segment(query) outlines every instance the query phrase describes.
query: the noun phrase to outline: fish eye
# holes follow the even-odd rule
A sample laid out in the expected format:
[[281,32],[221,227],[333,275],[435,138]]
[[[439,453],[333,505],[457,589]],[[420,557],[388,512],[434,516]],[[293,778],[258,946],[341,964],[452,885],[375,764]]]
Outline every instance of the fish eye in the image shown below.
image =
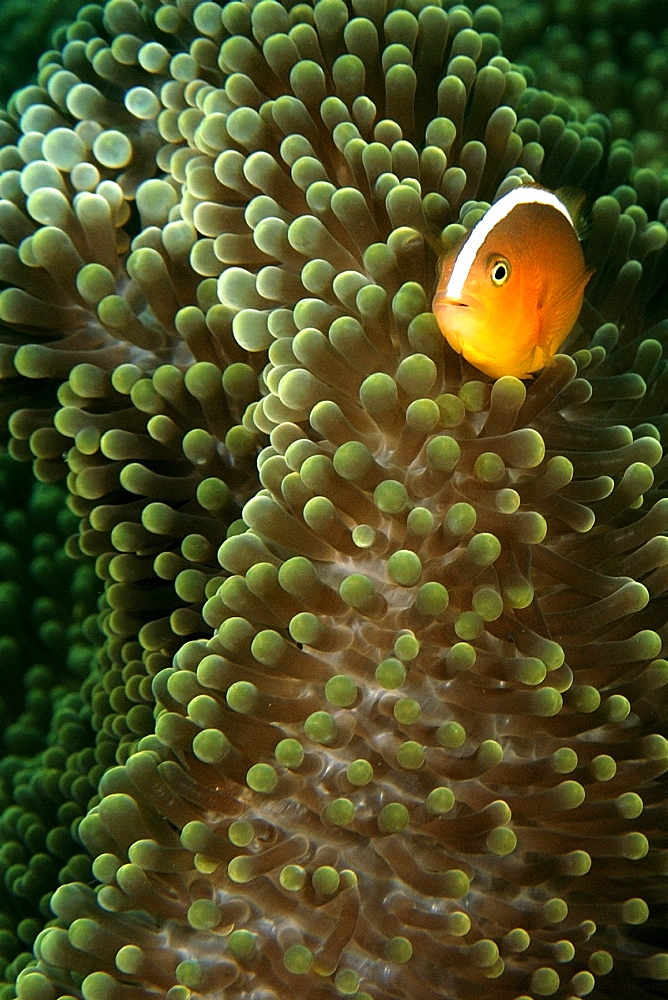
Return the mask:
[[504,257],[494,256],[490,262],[488,273],[492,284],[498,287],[503,285],[509,280],[511,272],[510,262]]

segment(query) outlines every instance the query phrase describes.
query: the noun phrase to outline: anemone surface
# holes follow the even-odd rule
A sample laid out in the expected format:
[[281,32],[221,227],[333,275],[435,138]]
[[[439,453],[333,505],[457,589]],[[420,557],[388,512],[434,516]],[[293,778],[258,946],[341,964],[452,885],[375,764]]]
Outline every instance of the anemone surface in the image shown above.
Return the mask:
[[[665,997],[668,842],[666,705],[667,473],[668,205],[666,176],[634,161],[633,146],[605,117],[536,87],[501,52],[502,16],[494,6],[329,0],[310,3],[111,0],[83,7],[61,46],[42,57],[36,83],[14,93],[0,122],[0,372],[8,454],[29,461],[42,484],[64,480],[77,527],[65,551],[94,569],[104,589],[97,620],[104,638],[81,693],[96,743],[76,759],[51,758],[60,795],[59,823],[81,852],[61,871],[45,929],[24,929],[35,956],[14,963],[2,1000],[288,1000],[522,1000]],[[583,246],[592,275],[578,321],[559,355],[534,379],[488,378],[449,349],[430,310],[440,253],[471,228],[494,199],[531,180],[553,189],[574,184],[587,194],[590,219]],[[73,853],[63,834],[42,837],[34,842]],[[12,833],[31,842],[15,809]]]

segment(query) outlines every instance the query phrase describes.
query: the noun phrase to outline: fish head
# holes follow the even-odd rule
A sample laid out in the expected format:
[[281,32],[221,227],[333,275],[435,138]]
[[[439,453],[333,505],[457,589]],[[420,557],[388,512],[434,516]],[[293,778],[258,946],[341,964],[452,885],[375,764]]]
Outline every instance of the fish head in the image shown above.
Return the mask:
[[499,250],[485,255],[484,259],[475,261],[469,271],[464,286],[452,294],[447,274],[441,281],[434,297],[432,308],[441,331],[452,348],[480,370],[495,377],[505,374],[514,374],[526,378],[525,360],[531,344],[535,342],[538,315],[535,309],[527,308],[526,295],[508,257]]

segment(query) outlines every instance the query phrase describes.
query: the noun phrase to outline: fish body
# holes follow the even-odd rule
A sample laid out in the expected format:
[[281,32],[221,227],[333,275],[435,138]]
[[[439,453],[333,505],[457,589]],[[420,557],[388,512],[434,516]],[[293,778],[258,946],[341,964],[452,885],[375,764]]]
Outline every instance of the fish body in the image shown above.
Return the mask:
[[544,367],[560,347],[578,317],[590,271],[586,266],[577,231],[579,200],[530,184],[513,189],[493,204],[462,242],[443,259],[432,307],[440,329],[452,348],[489,376],[513,375],[523,380]]

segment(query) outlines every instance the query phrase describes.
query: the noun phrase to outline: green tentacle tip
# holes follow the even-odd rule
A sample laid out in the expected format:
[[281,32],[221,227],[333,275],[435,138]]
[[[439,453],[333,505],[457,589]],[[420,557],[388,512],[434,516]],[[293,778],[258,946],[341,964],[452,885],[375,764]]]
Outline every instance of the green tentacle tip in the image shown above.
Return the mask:
[[407,587],[415,586],[418,582],[422,573],[422,564],[420,559],[417,554],[409,550],[398,550],[391,555],[387,562],[388,575],[392,581],[400,586]]
[[581,685],[570,687],[568,693],[568,704],[570,708],[577,712],[584,712],[588,714],[595,712],[601,703],[601,692],[590,684],[581,684]]
[[433,360],[423,354],[417,353],[406,358],[399,364],[396,374],[396,381],[411,397],[425,396],[434,384],[437,374],[437,369]]
[[352,539],[355,545],[361,549],[371,549],[374,545],[378,537],[378,533],[371,525],[364,524],[354,526],[352,533]]
[[115,964],[118,971],[123,973],[128,976],[135,975],[139,972],[144,956],[142,950],[134,944],[126,944],[116,952]]
[[192,903],[188,909],[187,918],[191,927],[196,930],[211,930],[215,928],[220,921],[221,917],[220,909],[214,901],[205,899],[199,899]]
[[460,672],[471,669],[475,664],[477,656],[475,648],[467,642],[458,642],[449,649],[445,657],[445,661],[449,672]]
[[472,945],[468,954],[472,963],[480,968],[487,969],[491,969],[497,961],[499,956],[498,947],[492,940],[483,938],[479,940]]
[[405,632],[396,639],[394,646],[394,652],[396,657],[405,662],[409,662],[415,659],[420,651],[420,644],[415,635],[411,632]]
[[397,750],[396,757],[398,765],[408,770],[416,770],[422,767],[425,759],[422,745],[414,741],[405,741]]
[[252,933],[243,929],[238,929],[231,932],[227,940],[227,946],[231,953],[240,961],[249,961],[255,956],[257,949],[256,936]]
[[449,749],[455,749],[463,745],[466,739],[466,732],[464,728],[459,722],[452,721],[443,724],[436,730],[435,737],[440,746]]
[[551,640],[541,640],[539,654],[548,671],[556,670],[564,663],[565,655],[564,651],[560,644]]
[[409,961],[412,956],[413,951],[411,943],[408,939],[402,936],[397,936],[386,940],[384,947],[385,956],[388,960],[399,964],[403,964]]
[[649,917],[649,908],[647,904],[643,899],[637,897],[628,900],[623,904],[622,911],[622,922],[634,925],[638,925],[647,921]]
[[429,466],[435,471],[444,475],[450,474],[456,466],[461,456],[461,450],[457,440],[444,434],[431,439],[426,448],[426,456]]
[[[44,974],[32,969],[28,966],[18,975],[16,983],[16,992],[17,1000],[55,1000],[57,994],[54,988]],[[13,996],[15,991],[11,991]]]
[[549,924],[554,924],[562,922],[568,914],[568,907],[565,901],[558,897],[555,897],[545,902],[542,907],[542,912],[543,920]]
[[639,832],[631,832],[626,834],[621,838],[622,844],[622,855],[630,860],[639,860],[645,857],[649,851],[649,842],[646,836]]
[[409,532],[421,538],[425,537],[434,529],[435,523],[434,515],[426,507],[416,507],[409,512],[407,519],[407,527]]
[[472,380],[463,384],[459,391],[458,395],[467,411],[472,412],[479,412],[486,406],[489,398],[489,386],[477,380]]
[[232,456],[236,459],[240,459],[247,458],[255,454],[257,449],[255,434],[250,431],[241,425],[235,425],[228,430],[225,436],[225,446]]
[[614,723],[618,723],[624,721],[628,716],[631,710],[631,706],[629,701],[625,696],[617,694],[613,694],[603,702],[603,707],[609,722]]
[[454,428],[460,425],[464,419],[466,411],[460,398],[451,393],[445,393],[437,397],[436,402],[439,408],[441,425],[446,428]]
[[400,832],[406,828],[409,822],[409,814],[407,809],[403,804],[394,802],[386,805],[382,808],[377,818],[377,825],[380,832],[385,834],[396,833]]
[[358,688],[354,681],[347,675],[339,674],[329,679],[325,685],[325,696],[327,701],[331,704],[337,707],[343,708],[352,706],[356,700],[358,695]]
[[[177,980],[180,985],[196,990],[203,982],[204,978],[204,971],[200,963],[195,960],[188,959],[180,962],[175,971],[175,975]],[[88,993],[92,996],[94,994]]]
[[557,773],[571,773],[578,765],[578,756],[572,748],[566,747],[561,747],[555,751],[551,756],[551,765],[553,770]]
[[415,605],[419,613],[425,615],[432,617],[436,617],[447,609],[449,601],[449,595],[447,589],[441,584],[435,581],[431,581],[422,585],[417,592],[415,601]]
[[454,627],[455,632],[460,639],[465,640],[473,640],[479,638],[482,634],[484,630],[484,619],[477,613],[473,611],[460,613],[455,620]]
[[401,698],[393,705],[393,714],[395,719],[402,725],[410,725],[416,722],[419,718],[421,714],[421,706],[416,700],[408,698]]
[[249,788],[253,791],[264,794],[270,794],[274,792],[278,783],[278,775],[271,765],[264,763],[258,763],[249,768],[246,775],[246,781]]
[[362,787],[370,782],[373,778],[373,767],[369,761],[364,759],[358,759],[349,764],[346,773],[347,780],[353,785],[357,787]]
[[585,851],[569,851],[568,854],[563,854],[559,859],[559,868],[564,874],[578,878],[586,874],[591,868],[591,856]]
[[240,855],[232,859],[228,864],[227,869],[227,873],[230,880],[238,884],[244,884],[254,879],[253,860],[252,856]]
[[506,827],[497,827],[489,833],[486,839],[486,843],[489,850],[494,854],[503,857],[513,852],[517,845],[517,838],[514,832]]
[[495,587],[489,585],[485,585],[475,589],[472,601],[472,608],[485,622],[489,622],[497,620],[503,612],[503,600],[499,592]]
[[560,982],[560,977],[556,971],[548,967],[543,967],[536,970],[531,977],[531,990],[540,997],[547,996],[551,996],[559,990]]
[[562,940],[555,942],[553,946],[554,950],[554,956],[555,960],[561,963],[571,962],[575,955],[575,948],[571,942],[563,938]]
[[306,946],[300,945],[292,945],[284,954],[283,959],[284,965],[288,972],[297,975],[301,975],[310,971],[313,963],[313,954]]
[[[593,951],[589,957],[588,965],[591,972],[596,976],[607,976],[612,970],[613,964],[612,956],[609,951]],[[665,956],[655,955],[656,958],[667,957]],[[668,975],[664,978],[668,978]]]
[[376,372],[366,378],[360,387],[359,393],[362,404],[369,413],[378,417],[392,412],[398,404],[398,394],[396,384],[389,374]]
[[522,928],[514,928],[504,937],[503,942],[505,949],[514,954],[518,954],[524,951],[529,947],[531,940],[529,933]]
[[511,514],[518,510],[521,503],[521,499],[520,495],[515,489],[509,488],[504,488],[497,491],[494,498],[494,504],[496,508],[500,513]]
[[296,597],[308,594],[317,578],[316,569],[311,561],[300,556],[293,556],[293,558],[285,561],[278,571],[278,581],[282,588]]
[[307,717],[304,723],[304,731],[306,736],[314,742],[324,745],[331,745],[336,741],[338,730],[336,722],[332,715],[325,711],[316,711]]
[[354,573],[344,579],[339,587],[339,593],[343,601],[352,608],[361,612],[371,610],[376,602],[376,594],[373,583],[370,579],[362,574]]
[[474,475],[482,482],[491,484],[500,482],[504,477],[506,473],[505,464],[500,456],[493,452],[484,452],[477,457],[474,463]]
[[224,733],[216,729],[205,729],[195,735],[192,742],[193,751],[196,757],[204,763],[214,764],[219,763],[228,756],[232,747]]
[[229,688],[226,695],[226,700],[230,708],[241,714],[249,714],[253,712],[257,704],[259,697],[259,692],[256,686],[250,682],[240,681],[232,684]]
[[312,873],[311,880],[314,890],[323,895],[333,895],[338,891],[341,881],[340,876],[336,869],[330,866],[320,866]]
[[333,464],[336,471],[342,478],[355,482],[362,479],[375,470],[375,462],[373,456],[367,447],[360,442],[350,441],[340,446],[335,453],[333,459]]
[[291,638],[296,642],[305,645],[312,645],[316,643],[321,630],[320,622],[317,616],[309,612],[300,612],[291,619],[288,627]]
[[283,867],[279,875],[279,881],[282,887],[289,891],[300,891],[306,883],[307,873],[305,869],[298,865],[291,864]]
[[333,825],[345,827],[353,821],[356,812],[356,808],[353,802],[346,798],[341,797],[336,799],[327,806],[325,812],[325,819]]
[[451,534],[456,537],[460,537],[465,535],[472,531],[475,526],[477,518],[476,508],[466,502],[457,502],[450,507],[445,516],[443,523],[444,528]]
[[426,810],[434,815],[442,815],[450,811],[453,807],[455,803],[455,795],[449,787],[441,786],[431,790],[425,801]]
[[562,694],[553,687],[543,687],[531,693],[531,702],[533,713],[539,717],[547,718],[555,716],[561,711],[563,704]]
[[611,780],[615,776],[617,769],[617,765],[614,759],[608,754],[601,754],[592,759],[590,766],[597,781],[603,782]]
[[589,972],[584,970],[575,974],[571,979],[571,989],[576,997],[584,997],[591,993],[595,986],[595,977]]
[[374,501],[378,509],[382,512],[387,514],[396,515],[402,512],[408,503],[408,494],[405,486],[401,483],[395,480],[386,480],[378,484],[374,491]]
[[230,825],[228,829],[228,839],[234,846],[241,847],[245,847],[249,845],[254,838],[255,834],[252,824],[248,821],[244,820],[235,820]]
[[375,677],[380,686],[388,690],[393,690],[401,686],[406,677],[406,669],[403,663],[399,660],[395,658],[388,658],[380,663],[375,670]]
[[230,364],[223,372],[222,382],[225,392],[233,399],[247,402],[255,398],[258,391],[258,376],[249,365],[239,362]]
[[437,404],[432,399],[417,399],[410,403],[406,410],[406,425],[421,435],[426,435],[430,433],[439,422],[440,412]]
[[543,661],[535,657],[516,658],[515,677],[519,682],[528,686],[536,686],[542,683],[546,676],[547,670]]
[[476,566],[483,567],[489,566],[497,560],[501,552],[501,544],[495,535],[485,532],[481,532],[473,536],[469,542],[467,548],[467,555],[470,556]]
[[300,767],[304,759],[304,749],[302,745],[298,740],[291,738],[287,738],[282,740],[277,744],[274,752],[277,763],[281,766],[291,769],[296,769]]
[[358,992],[360,981],[359,975],[352,969],[345,968],[337,971],[333,981],[337,992],[343,996],[359,995]]

